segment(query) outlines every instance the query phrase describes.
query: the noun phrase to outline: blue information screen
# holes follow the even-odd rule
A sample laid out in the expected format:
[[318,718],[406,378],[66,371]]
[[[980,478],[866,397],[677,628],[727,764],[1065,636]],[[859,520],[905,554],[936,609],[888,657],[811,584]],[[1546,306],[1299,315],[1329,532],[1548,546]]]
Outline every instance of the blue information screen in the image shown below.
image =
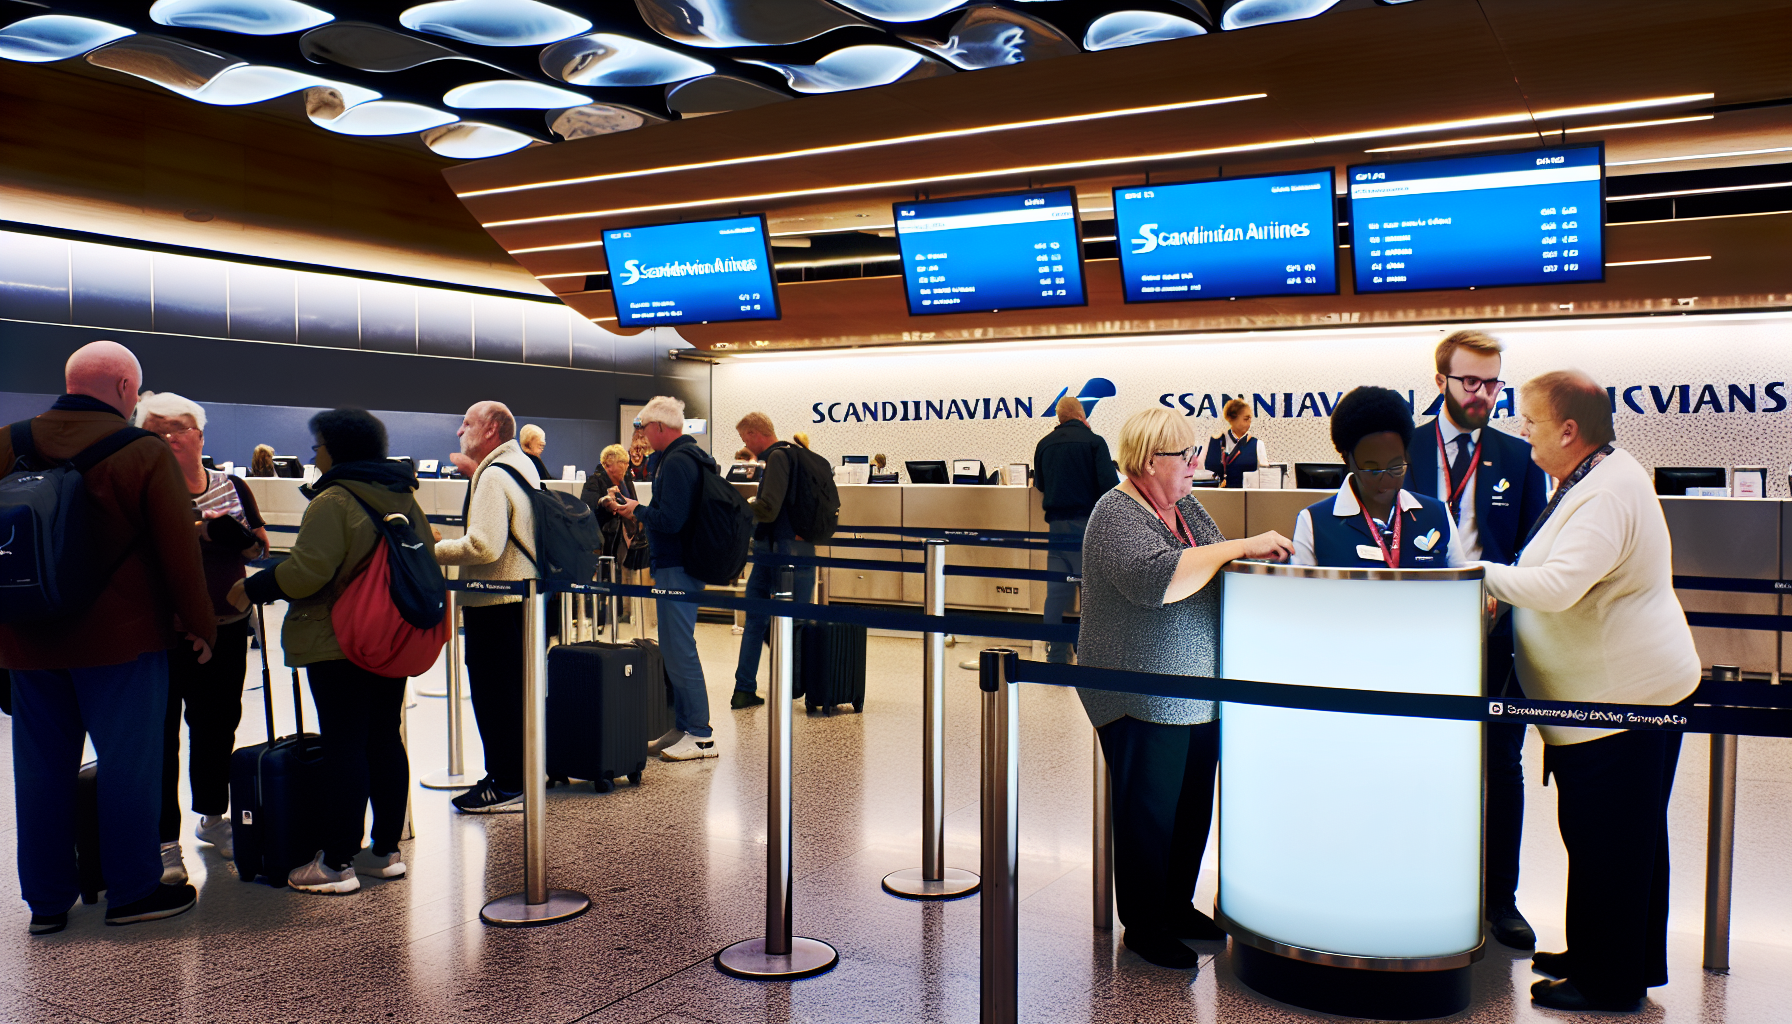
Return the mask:
[[1066,188],[1000,195],[896,204],[894,210],[910,314],[918,315],[1086,304],[1074,190]]
[[1351,229],[1356,290],[1360,293],[1603,280],[1603,147],[1543,148],[1526,152],[1350,167]]
[[1174,301],[1296,294],[1333,294],[1337,291],[1332,170],[1327,170],[1114,189],[1114,206],[1125,297],[1128,302]]
[[775,289],[775,280],[764,217],[754,216],[609,230],[604,231],[604,249],[620,326],[635,327],[780,318]]

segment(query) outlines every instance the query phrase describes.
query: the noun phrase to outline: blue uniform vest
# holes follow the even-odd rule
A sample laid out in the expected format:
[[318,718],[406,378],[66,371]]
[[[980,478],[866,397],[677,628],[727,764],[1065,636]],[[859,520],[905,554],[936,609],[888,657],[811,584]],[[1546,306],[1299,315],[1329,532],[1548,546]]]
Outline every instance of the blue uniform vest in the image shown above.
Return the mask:
[[[1338,496],[1334,494],[1309,507],[1316,561],[1319,566],[1346,568],[1386,568],[1374,536],[1360,511],[1348,517],[1336,516],[1334,510]],[[1418,494],[1419,507],[1400,510],[1401,532],[1400,568],[1448,568],[1450,531],[1447,506],[1437,499]],[[1373,558],[1365,557],[1357,551],[1359,544],[1377,551]]]
[[1247,434],[1247,439],[1239,448],[1235,457],[1228,466],[1224,463],[1223,454],[1231,433],[1226,431],[1210,440],[1205,457],[1204,468],[1216,476],[1223,476],[1225,488],[1243,487],[1243,475],[1247,472],[1253,472],[1259,470],[1258,459],[1259,445],[1257,439]]

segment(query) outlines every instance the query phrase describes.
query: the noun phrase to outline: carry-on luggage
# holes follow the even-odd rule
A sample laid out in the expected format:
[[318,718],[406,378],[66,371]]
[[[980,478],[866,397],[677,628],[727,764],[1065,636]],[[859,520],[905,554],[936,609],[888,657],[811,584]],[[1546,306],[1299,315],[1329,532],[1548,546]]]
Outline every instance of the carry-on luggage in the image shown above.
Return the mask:
[[230,780],[232,839],[238,875],[244,882],[261,878],[274,887],[285,887],[290,870],[309,862],[321,848],[316,807],[321,796],[323,747],[319,735],[304,732],[299,670],[292,670],[296,733],[276,739],[264,622],[257,607],[258,634],[264,639],[261,646],[264,709],[268,741],[235,750],[231,757]]
[[591,780],[599,793],[614,789],[614,779],[625,776],[638,786],[647,758],[646,719],[650,687],[641,650],[632,644],[584,642],[553,646],[547,653],[547,774],[553,780]]
[[858,624],[798,620],[793,625],[793,678],[808,711],[820,709],[830,715],[839,704],[852,704],[856,712],[863,712],[866,688],[866,627]]
[[80,768],[77,777],[74,827],[78,882],[83,903],[89,905],[97,904],[101,891],[106,889],[100,855],[100,836],[97,783],[97,761],[87,763]]

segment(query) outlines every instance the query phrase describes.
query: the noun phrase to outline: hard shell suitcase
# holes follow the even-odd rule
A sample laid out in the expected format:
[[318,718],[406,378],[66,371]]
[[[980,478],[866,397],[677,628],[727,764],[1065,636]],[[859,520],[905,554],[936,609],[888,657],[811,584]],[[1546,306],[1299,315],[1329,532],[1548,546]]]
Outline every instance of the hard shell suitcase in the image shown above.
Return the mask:
[[650,686],[642,650],[632,644],[582,643],[557,645],[547,652],[547,772],[555,780],[583,779],[592,781],[599,793],[614,789],[614,779],[625,776],[638,786],[647,758],[646,720]]
[[83,904],[97,904],[101,892],[106,889],[100,855],[100,837],[97,782],[97,761],[82,765],[77,776],[74,828],[78,883]]
[[643,652],[643,669],[647,685],[645,736],[648,742],[657,739],[676,727],[676,723],[671,686],[665,672],[663,659],[656,641],[643,637],[630,642]]
[[317,733],[304,733],[299,671],[292,669],[296,733],[276,739],[264,623],[257,608],[257,632],[261,637],[264,709],[269,741],[234,750],[231,760],[230,777],[232,840],[239,877],[246,882],[261,878],[274,887],[285,887],[290,870],[311,861],[321,847],[316,808],[322,789],[323,745]]
[[800,620],[793,624],[794,680],[808,711],[822,710],[830,715],[836,705],[851,703],[856,712],[863,712],[866,688],[866,627],[857,624]]

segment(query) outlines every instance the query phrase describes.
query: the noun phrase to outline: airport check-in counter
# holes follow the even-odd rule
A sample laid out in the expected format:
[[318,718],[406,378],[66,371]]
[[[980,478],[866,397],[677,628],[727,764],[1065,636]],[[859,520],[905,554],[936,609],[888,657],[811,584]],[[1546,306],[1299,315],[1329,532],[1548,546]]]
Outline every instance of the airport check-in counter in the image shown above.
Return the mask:
[[[270,547],[277,553],[290,548],[308,502],[299,490],[304,481],[297,478],[267,477],[250,477],[244,479],[254,495],[261,514],[270,527],[286,527],[269,530]],[[423,478],[418,481],[419,486],[415,496],[422,511],[429,516],[461,516],[467,485],[466,479]],[[547,481],[549,488],[577,496],[583,488],[583,482]],[[458,538],[464,534],[463,526],[436,523],[444,539]],[[426,531],[419,528],[418,533],[427,536]]]

